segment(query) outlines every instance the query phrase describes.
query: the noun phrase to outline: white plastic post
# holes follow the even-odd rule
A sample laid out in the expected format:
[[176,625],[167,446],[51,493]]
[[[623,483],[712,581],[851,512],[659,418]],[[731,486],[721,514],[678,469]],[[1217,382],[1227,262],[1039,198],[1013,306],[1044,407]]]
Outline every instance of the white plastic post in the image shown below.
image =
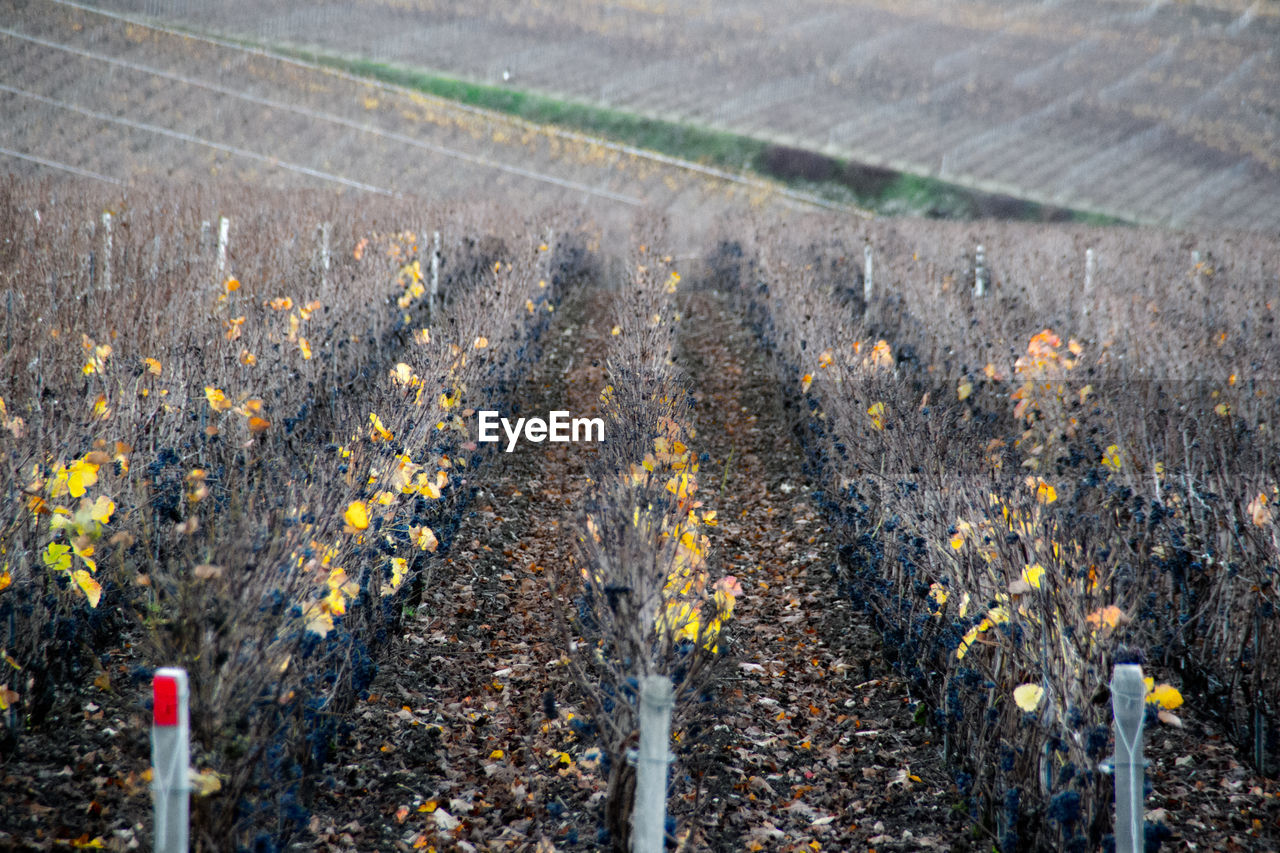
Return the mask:
[[549,288],[553,284],[554,280],[553,258],[555,253],[555,247],[556,233],[554,229],[549,229],[546,238],[547,251],[543,260],[543,276]]
[[1135,664],[1121,664],[1114,667],[1111,685],[1115,740],[1115,785],[1116,807],[1115,834],[1117,853],[1141,853],[1144,849],[1144,762],[1142,736],[1144,721],[1146,688],[1141,667]]
[[190,784],[188,774],[190,748],[189,743],[188,681],[185,670],[178,668],[161,668],[156,671],[153,680],[153,719],[152,734],[153,798],[155,813],[155,853],[188,853],[189,798]]
[[331,223],[326,221],[322,223],[320,231],[321,243],[321,256],[322,286],[327,286],[328,280],[328,274],[330,270],[330,253]]
[[869,309],[873,294],[873,258],[871,245],[864,245],[864,286],[863,291],[864,303]]
[[217,254],[217,267],[218,283],[220,284],[225,276],[227,250],[229,239],[229,218],[225,217],[220,217],[219,224],[219,232]]
[[1084,293],[1083,316],[1088,317],[1090,310],[1090,304],[1093,294],[1094,279],[1096,271],[1096,257],[1093,248],[1086,248],[1085,263],[1085,270]]
[[984,245],[978,244],[976,248],[975,259],[975,272],[974,297],[981,298],[985,296],[986,284],[985,255]]
[[111,256],[113,247],[112,224],[112,215],[108,212],[103,212],[101,219],[103,231],[101,249],[102,257],[101,269],[102,273],[99,291],[108,291],[112,290],[111,265]]
[[429,317],[434,321],[439,282],[441,236],[439,231],[433,231],[433,247],[431,259],[429,308]]
[[632,821],[632,853],[661,853],[665,845],[666,802],[671,716],[674,703],[674,692],[670,678],[662,675],[652,675],[642,678],[640,685],[640,739],[637,762],[637,779]]

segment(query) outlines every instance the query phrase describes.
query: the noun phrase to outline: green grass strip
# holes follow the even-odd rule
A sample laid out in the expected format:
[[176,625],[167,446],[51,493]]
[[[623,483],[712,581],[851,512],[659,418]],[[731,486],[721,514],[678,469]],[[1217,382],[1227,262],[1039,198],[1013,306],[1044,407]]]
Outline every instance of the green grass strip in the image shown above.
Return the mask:
[[272,46],[275,51],[305,61],[536,123],[571,129],[615,142],[738,174],[745,172],[836,203],[856,206],[887,215],[907,215],[966,220],[985,218],[1028,221],[1069,221],[1096,224],[1123,224],[1123,220],[1104,215],[1048,206],[1020,198],[985,193],[934,178],[871,167],[801,149],[790,148],[742,134],[634,114],[626,111],[561,99],[552,96],[463,80],[409,67],[303,49]]

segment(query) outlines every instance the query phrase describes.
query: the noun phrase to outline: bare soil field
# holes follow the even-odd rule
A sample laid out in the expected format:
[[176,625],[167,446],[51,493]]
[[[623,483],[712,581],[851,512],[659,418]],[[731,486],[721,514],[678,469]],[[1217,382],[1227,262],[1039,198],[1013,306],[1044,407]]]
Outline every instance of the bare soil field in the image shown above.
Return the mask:
[[5,2],[0,21],[4,58],[0,70],[0,145],[7,170],[38,175],[54,167],[116,183],[128,180],[191,181],[222,177],[279,187],[306,186],[435,200],[466,199],[482,187],[487,195],[522,203],[559,203],[588,208],[598,217],[643,206],[701,214],[740,200],[750,204],[806,204],[765,182],[720,175],[578,135],[538,126],[227,45],[141,27],[61,4]]
[[198,6],[174,0],[105,0],[97,5],[276,42],[310,45],[496,84],[732,130],[794,146],[1056,205],[1111,214],[1135,221],[1183,226],[1223,225],[1268,230],[1280,225],[1280,4],[1273,2],[1147,2],[1104,0],[1071,3],[987,2],[960,5],[891,0],[810,0],[789,4],[784,15],[765,0],[727,5],[704,2],[475,2],[462,4],[425,0],[321,4],[300,12],[293,3],[232,2]]

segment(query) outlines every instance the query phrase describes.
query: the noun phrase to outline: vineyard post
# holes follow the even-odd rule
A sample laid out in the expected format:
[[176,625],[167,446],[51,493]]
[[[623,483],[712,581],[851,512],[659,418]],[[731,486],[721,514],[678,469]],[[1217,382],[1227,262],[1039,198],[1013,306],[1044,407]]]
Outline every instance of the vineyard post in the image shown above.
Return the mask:
[[863,288],[864,306],[864,317],[870,313],[871,304],[873,293],[873,255],[871,246],[867,243],[864,247],[864,284]]
[[159,277],[161,259],[163,252],[161,237],[157,235],[152,238],[150,250],[150,263],[148,269],[149,281],[154,284]]
[[555,238],[555,229],[550,229],[547,234],[545,245],[547,246],[546,256],[544,260],[544,268],[543,273],[548,287],[551,287],[553,283],[553,275],[552,258],[554,254]]
[[229,219],[224,216],[219,218],[219,232],[217,254],[217,275],[219,284],[223,281],[225,274],[228,241],[229,239]]
[[[5,321],[5,351],[12,351],[11,326],[15,314],[14,307],[14,292],[12,289],[4,290],[6,304]],[[10,625],[9,629],[10,643],[6,643],[6,647],[12,647],[13,629],[13,618],[11,609],[10,616]],[[10,723],[13,719],[13,712],[10,715]]]
[[670,678],[664,675],[649,675],[640,680],[640,739],[638,751],[635,798],[632,817],[632,853],[661,853],[665,846],[666,802],[671,718],[674,702],[674,692]]
[[1096,258],[1093,248],[1086,248],[1085,267],[1084,300],[1083,313],[1086,318],[1089,314],[1090,310],[1090,303],[1093,295],[1094,279],[1096,271]]
[[1117,853],[1141,853],[1144,849],[1144,764],[1142,736],[1144,722],[1146,688],[1141,667],[1135,664],[1119,664],[1114,667],[1111,688],[1113,703],[1115,743],[1115,757],[1114,761],[1116,808],[1115,833]]
[[185,670],[178,668],[159,668],[153,678],[153,718],[152,735],[153,799],[155,815],[154,831],[155,853],[184,853],[188,850],[189,796],[190,787],[189,774],[190,749],[189,738],[188,680]]
[[331,223],[327,221],[321,224],[320,231],[321,273],[321,287],[327,287],[328,281],[328,274],[330,270],[330,251]]
[[98,289],[102,291],[110,291],[112,287],[111,270],[111,257],[113,245],[112,228],[112,218],[110,212],[103,212],[101,219],[103,230],[101,248],[102,261],[101,266],[102,273],[101,278],[101,285]]
[[[1261,683],[1256,674],[1255,668],[1254,685],[1254,713],[1253,728],[1254,742],[1253,747],[1255,764],[1259,773],[1265,774],[1266,752],[1266,719],[1263,709],[1264,700]],[[1253,660],[1258,661],[1264,660],[1260,656],[1263,651],[1261,643],[1262,621],[1262,609],[1255,609],[1254,614],[1253,649]]]
[[433,232],[433,245],[430,268],[430,291],[428,307],[430,320],[434,321],[439,282],[441,236],[439,230]]
[[975,261],[974,297],[981,298],[985,296],[986,288],[985,250],[981,243],[976,246]]

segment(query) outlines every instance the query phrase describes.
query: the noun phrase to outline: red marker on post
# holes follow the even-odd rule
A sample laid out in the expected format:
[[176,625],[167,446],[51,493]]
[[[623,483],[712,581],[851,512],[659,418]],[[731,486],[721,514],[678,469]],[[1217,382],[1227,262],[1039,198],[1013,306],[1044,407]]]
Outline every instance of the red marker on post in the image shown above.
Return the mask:
[[185,670],[177,668],[161,668],[156,671],[153,680],[153,720],[152,733],[153,799],[155,810],[155,852],[160,853],[186,853],[188,848],[189,799],[190,785],[188,776],[189,752],[188,680]]

